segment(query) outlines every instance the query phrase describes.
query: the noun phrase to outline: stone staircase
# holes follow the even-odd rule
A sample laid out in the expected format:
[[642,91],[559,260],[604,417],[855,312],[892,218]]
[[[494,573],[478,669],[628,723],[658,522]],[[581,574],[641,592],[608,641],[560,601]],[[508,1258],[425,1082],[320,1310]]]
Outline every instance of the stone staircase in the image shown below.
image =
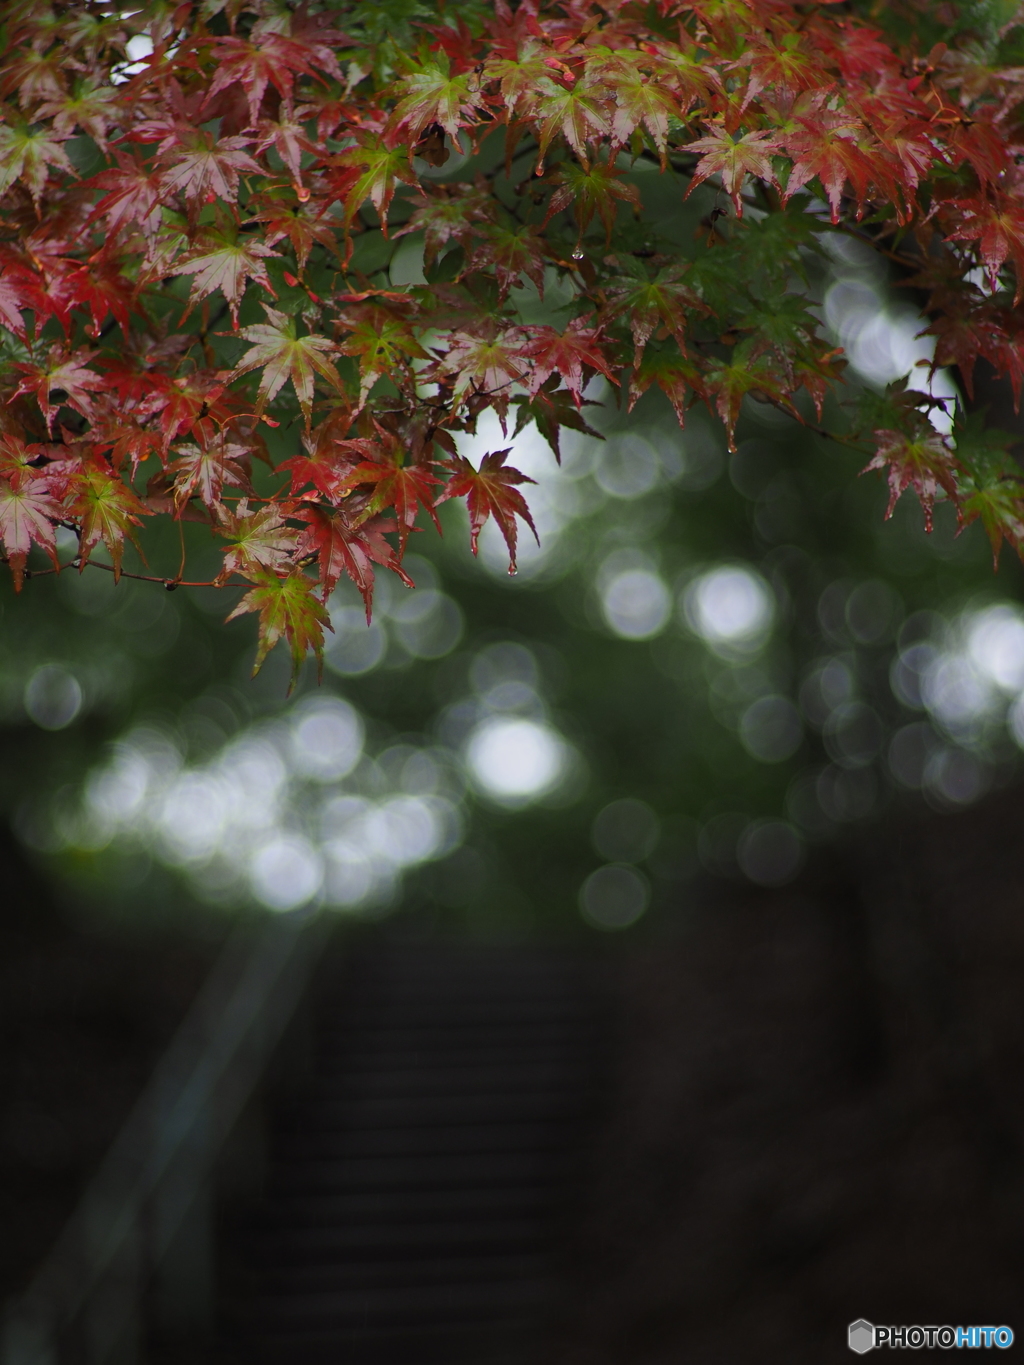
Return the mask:
[[228,1365],[507,1365],[536,1358],[537,1344],[558,1302],[560,1237],[586,1175],[588,1138],[601,1094],[604,1044],[594,974],[577,959],[536,950],[420,947],[370,949],[323,975],[315,1017],[315,1066],[278,1116],[262,1198],[235,1213],[225,1241],[217,1360]]

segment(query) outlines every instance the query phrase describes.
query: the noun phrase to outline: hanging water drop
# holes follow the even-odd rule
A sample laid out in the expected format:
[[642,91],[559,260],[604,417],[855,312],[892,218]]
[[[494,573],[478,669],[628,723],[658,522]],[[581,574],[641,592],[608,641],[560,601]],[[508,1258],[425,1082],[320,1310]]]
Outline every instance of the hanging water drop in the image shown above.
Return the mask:
[[579,247],[572,252],[572,258],[575,262],[584,259],[584,253]]

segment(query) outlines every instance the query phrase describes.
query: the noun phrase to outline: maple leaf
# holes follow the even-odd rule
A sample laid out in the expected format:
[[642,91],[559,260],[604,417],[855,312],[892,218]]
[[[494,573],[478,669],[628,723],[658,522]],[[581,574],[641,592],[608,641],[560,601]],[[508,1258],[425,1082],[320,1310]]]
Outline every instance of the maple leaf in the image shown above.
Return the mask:
[[992,290],[998,289],[999,274],[1007,259],[1013,259],[1017,284],[1013,303],[1018,304],[1024,294],[1024,208],[1015,203],[1009,196],[1000,195],[990,199],[981,197],[947,202],[945,209],[955,208],[963,217],[961,224],[948,235],[946,241],[977,241],[977,249]]
[[5,271],[0,274],[0,323],[21,340],[26,340],[26,329],[22,309],[29,305],[20,281],[14,273]]
[[69,137],[77,128],[92,137],[102,150],[107,151],[106,135],[111,125],[119,121],[119,95],[114,87],[102,83],[94,77],[86,77],[83,81],[77,82],[72,93],[62,93],[43,102],[36,111],[36,119],[53,118],[53,133],[60,138]]
[[[312,53],[308,47],[278,33],[264,31],[255,42],[232,36],[219,38],[214,46],[215,72],[204,101],[205,109],[219,92],[238,82],[243,86],[247,98],[251,126],[257,125],[260,107],[268,84],[272,84],[287,105],[291,98],[295,74],[317,77],[311,61]],[[333,73],[340,79],[341,73],[332,54]],[[324,58],[321,52],[318,64],[324,65]]]
[[183,194],[193,214],[203,204],[212,202],[217,198],[233,204],[237,199],[240,174],[248,173],[261,174],[262,168],[244,149],[253,139],[242,136],[225,137],[216,142],[212,133],[201,129],[186,129],[181,145],[161,155],[161,162],[165,167],[160,180],[162,195]]
[[490,195],[474,187],[456,184],[451,186],[441,185],[433,187],[430,196],[423,195],[425,202],[414,211],[409,221],[394,233],[395,239],[410,233],[422,231],[424,235],[424,261],[429,265],[448,242],[454,241],[466,247],[477,225],[487,222],[493,216],[494,206]]
[[630,382],[629,405],[630,411],[642,395],[654,384],[661,389],[671,403],[680,425],[684,425],[686,408],[692,396],[705,397],[706,391],[702,376],[696,365],[683,355],[667,351],[652,352],[647,350],[640,365],[633,371]]
[[223,376],[206,371],[195,371],[190,374],[172,381],[157,398],[163,449],[165,455],[172,441],[190,431],[208,416],[219,422],[231,417],[230,407],[220,402],[225,389]]
[[136,156],[114,147],[117,166],[104,170],[86,182],[86,186],[99,188],[108,191],[92,210],[90,223],[104,217],[111,231],[116,232],[135,222],[146,232],[155,231],[160,222],[163,191],[161,172],[146,165]]
[[489,223],[482,230],[483,241],[475,248],[461,273],[462,278],[490,267],[494,268],[499,290],[499,298],[504,299],[512,288],[520,284],[524,275],[534,283],[543,298],[546,245],[536,226],[525,224],[513,227]]
[[250,490],[247,466],[250,453],[247,447],[227,440],[222,435],[219,439],[207,444],[186,443],[175,447],[178,458],[167,466],[167,472],[176,475],[173,488],[173,499],[179,516],[191,498],[198,496],[205,506],[214,511],[220,503],[224,485]]
[[994,569],[998,569],[999,558],[1004,538],[1024,559],[1024,482],[1011,476],[985,478],[981,481],[965,480],[960,506],[963,529],[975,521],[980,521],[992,547]]
[[61,406],[67,405],[82,416],[91,418],[93,410],[93,395],[104,387],[104,379],[88,366],[94,355],[83,347],[69,354],[62,346],[54,345],[50,350],[47,364],[43,365],[27,362],[17,362],[14,367],[24,375],[13,396],[34,393],[48,429],[52,430],[53,420]]
[[141,524],[141,517],[151,514],[149,509],[122,480],[112,473],[102,460],[86,462],[71,482],[69,516],[79,521],[79,569],[83,571],[95,547],[102,541],[110,555],[116,582],[120,576],[125,537],[129,538],[142,556],[133,528]]
[[588,166],[571,163],[559,168],[555,175],[557,186],[549,202],[545,223],[556,213],[572,206],[581,235],[597,213],[606,229],[606,240],[610,242],[619,202],[630,203],[638,214],[642,205],[637,187],[622,179],[613,162],[596,161]]
[[[501,102],[510,118],[530,107],[535,99],[540,81],[550,79],[553,60],[562,65],[543,44],[534,40],[542,35],[539,30],[519,48],[504,52],[499,50],[486,60],[483,79],[488,83],[495,81],[499,83]],[[527,7],[521,5],[519,13],[524,13]]]
[[42,125],[19,123],[14,126],[0,123],[0,195],[19,179],[25,182],[38,212],[51,167],[55,167],[70,175],[75,175],[74,168],[61,144],[61,140],[52,136],[49,129]]
[[709,366],[703,377],[704,396],[709,408],[716,412],[726,426],[728,449],[732,452],[736,451],[735,430],[743,400],[748,394],[758,400],[773,402],[795,416],[800,417],[788,395],[786,385],[772,360],[764,355],[754,356],[747,344],[736,347],[731,363],[716,361]]
[[537,135],[539,147],[538,170],[542,169],[547,152],[555,135],[560,132],[581,160],[587,162],[587,143],[596,136],[607,135],[610,129],[598,92],[584,87],[565,88],[545,76],[540,79],[535,93],[531,99],[530,117],[537,125]]
[[126,334],[129,330],[129,311],[137,306],[137,287],[134,281],[122,272],[123,261],[101,249],[76,271],[70,272],[66,279],[66,287],[77,307],[90,310],[92,325],[87,330],[91,336],[98,337],[108,314],[113,316]]
[[310,433],[303,434],[302,441],[306,453],[295,456],[281,463],[277,468],[290,471],[292,493],[298,493],[309,484],[325,497],[333,501],[340,497],[342,481],[363,453],[372,452],[372,441],[357,454],[349,443],[343,450],[338,443],[341,438],[337,427],[347,427],[350,414],[343,408],[336,411],[340,421],[327,421]]
[[794,161],[786,183],[784,202],[812,179],[818,178],[830,205],[832,222],[838,224],[843,190],[848,180],[859,204],[863,205],[870,180],[874,178],[889,199],[896,198],[896,189],[888,160],[879,150],[872,154],[863,144],[864,126],[850,115],[826,112],[813,118],[800,118],[798,130],[787,134],[783,140],[786,152]]
[[219,577],[223,582],[234,572],[250,578],[265,570],[277,570],[288,563],[295,548],[298,533],[286,524],[278,507],[272,504],[249,512],[247,499],[242,498],[234,512],[222,503],[217,509],[220,532],[231,544],[225,552],[223,569]]
[[350,225],[363,203],[369,200],[381,218],[382,229],[386,237],[388,210],[399,183],[417,187],[418,179],[409,165],[408,152],[401,148],[387,147],[378,139],[361,132],[357,136],[357,145],[341,152],[332,163],[342,172],[333,181],[332,188],[343,205],[345,226]]
[[[987,356],[1000,368],[995,359],[1005,334],[992,317],[986,313],[973,310],[967,313],[940,314],[932,318],[926,332],[937,337],[933,363],[935,369],[953,365],[959,369],[969,398],[973,401],[974,395],[973,381],[975,364],[979,356]],[[1019,404],[1019,390],[1016,396]]]
[[732,200],[737,216],[741,219],[743,208],[741,194],[744,181],[748,173],[772,185],[777,184],[770,154],[778,148],[780,142],[768,131],[749,132],[736,140],[722,125],[709,124],[709,135],[686,145],[687,153],[702,153],[701,158],[693,172],[687,196],[700,184],[716,173],[721,177],[722,187]]
[[360,369],[360,404],[364,403],[377,379],[387,375],[398,383],[405,365],[413,358],[426,359],[430,358],[413,334],[406,317],[399,311],[377,303],[364,303],[345,311],[339,323],[347,332],[346,338],[338,347],[343,354],[358,357]]
[[447,54],[442,52],[432,54],[424,61],[420,69],[403,74],[391,88],[398,101],[389,118],[387,129],[392,138],[403,137],[413,146],[429,125],[436,124],[445,131],[454,143],[458,142],[460,128],[475,121],[476,113],[482,103],[481,97],[473,88],[470,73],[452,75]]
[[368,625],[371,618],[373,593],[375,580],[374,563],[396,572],[409,587],[414,586],[401,567],[394,549],[384,536],[396,529],[395,521],[377,516],[353,525],[345,509],[329,509],[313,504],[296,509],[295,517],[306,522],[306,529],[301,532],[296,549],[296,558],[300,560],[315,556],[318,564],[322,599],[326,602],[343,574],[348,576],[362,596]]
[[[553,374],[534,396],[518,395],[513,399],[517,409],[514,435],[518,435],[531,421],[535,423],[538,431],[548,443],[557,461],[561,463],[560,432],[562,427],[577,431],[597,440],[603,440],[604,436],[587,423],[568,392],[558,387],[558,376]],[[591,400],[584,400],[584,406],[591,405]]]
[[307,204],[285,202],[269,195],[258,200],[266,205],[248,221],[264,225],[266,246],[272,247],[286,237],[295,253],[300,273],[304,270],[314,243],[319,243],[335,256],[340,255],[336,220],[332,220],[326,213],[322,205],[314,208]]
[[613,383],[618,384],[617,379],[600,347],[601,339],[600,329],[588,326],[586,319],[578,318],[571,321],[564,332],[560,333],[548,326],[533,329],[533,339],[522,348],[521,354],[532,361],[527,387],[531,395],[535,395],[551,374],[558,372],[578,406],[582,406],[582,392],[586,379],[586,371],[603,374]]
[[493,516],[506,543],[510,555],[509,574],[516,573],[517,515],[529,526],[539,546],[539,538],[527,504],[517,486],[536,482],[515,468],[504,466],[511,449],[507,448],[484,455],[478,471],[465,457],[457,455],[443,465],[453,474],[437,503],[466,496],[470,522],[472,554],[477,555],[479,535],[488,518]]
[[742,106],[744,109],[766,89],[773,89],[785,104],[801,91],[827,88],[834,84],[831,75],[821,64],[817,54],[802,47],[803,35],[796,31],[783,34],[779,46],[763,40],[729,65],[734,72],[749,67],[750,75]]
[[499,412],[507,411],[510,386],[523,376],[524,366],[519,354],[519,336],[513,331],[499,332],[490,329],[483,335],[472,335],[462,331],[452,333],[451,343],[440,364],[440,372],[454,376],[453,400],[457,402],[470,392],[483,392],[489,394]]
[[[611,123],[611,148],[624,146],[638,127],[645,126],[665,166],[670,121],[681,117],[683,111],[669,81],[664,78],[668,73],[664,64],[647,52],[641,53],[620,50],[606,53],[598,51],[592,54],[587,64],[588,72],[594,73],[613,96],[615,105]],[[656,71],[655,79],[650,76],[649,68],[653,65]]]
[[55,524],[64,514],[62,507],[53,497],[45,480],[34,476],[35,471],[23,468],[14,470],[8,477],[0,479],[0,537],[14,581],[15,590],[21,592],[27,556],[32,544],[40,545],[49,556],[55,568],[59,570],[55,538]]
[[289,693],[293,689],[306,654],[312,649],[318,664],[318,676],[322,677],[324,627],[331,629],[329,617],[324,607],[313,594],[313,586],[302,570],[297,568],[283,576],[261,569],[254,569],[250,576],[254,584],[225,620],[229,621],[247,613],[256,612],[259,616],[257,652],[253,672],[255,677],[271,649],[283,638],[287,643],[293,661]]
[[0,80],[0,94],[5,98],[17,91],[21,109],[26,109],[42,100],[51,99],[59,100],[65,93],[64,77],[66,53],[61,45],[46,43],[42,51],[35,45],[22,47],[20,51],[12,43],[5,54],[7,58]]
[[957,462],[948,437],[935,433],[914,439],[899,430],[877,429],[874,434],[878,447],[877,452],[861,472],[887,469],[890,497],[885,516],[887,520],[891,517],[897,500],[908,486],[913,486],[923,509],[926,531],[931,531],[935,498],[944,492],[959,510],[961,498],[956,476]]
[[685,264],[663,267],[652,280],[641,262],[626,255],[619,260],[627,274],[627,278],[615,280],[605,289],[608,303],[604,313],[605,320],[610,321],[623,316],[627,316],[636,349],[633,364],[634,371],[640,367],[646,345],[657,328],[663,327],[675,337],[681,352],[685,353],[685,335],[688,309],[706,315],[710,310],[693,288],[682,281],[689,267]]
[[252,279],[275,294],[262,260],[275,257],[276,253],[255,238],[240,237],[231,228],[206,230],[200,233],[193,251],[179,261],[171,273],[176,276],[192,274],[193,278],[186,317],[195,304],[218,290],[222,292],[230,310],[234,329],[238,327],[238,309],[248,280]]
[[299,402],[308,430],[311,418],[315,374],[319,375],[333,388],[341,392],[341,382],[335,368],[325,357],[340,350],[338,345],[327,338],[315,335],[296,337],[296,320],[264,304],[268,322],[252,325],[242,329],[239,335],[254,344],[228,377],[230,381],[257,368],[263,367],[255,412],[258,417],[282,388],[286,380],[290,379]]
[[1017,463],[1008,453],[1020,440],[1015,434],[985,427],[985,412],[975,412],[958,421],[954,432],[958,469],[960,533],[976,520],[981,522],[992,548],[994,570],[998,569],[999,556],[1004,538],[1020,555],[1024,555],[1024,486]]
[[379,441],[371,442],[364,439],[338,443],[340,449],[372,456],[362,459],[342,480],[340,488],[344,490],[366,485],[372,490],[362,519],[366,520],[389,507],[394,507],[401,554],[421,506],[427,511],[439,533],[441,528],[436,515],[433,489],[442,481],[423,464],[406,464],[404,447],[397,436],[378,425]]

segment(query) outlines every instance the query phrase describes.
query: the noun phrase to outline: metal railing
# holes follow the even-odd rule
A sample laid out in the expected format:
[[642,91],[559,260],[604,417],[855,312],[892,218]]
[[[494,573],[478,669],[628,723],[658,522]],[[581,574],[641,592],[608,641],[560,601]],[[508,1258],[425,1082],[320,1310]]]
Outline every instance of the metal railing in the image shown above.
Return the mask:
[[331,929],[327,917],[294,913],[234,932],[75,1211],[25,1293],[8,1305],[0,1348],[1,1365],[130,1365],[142,1359],[147,1297],[184,1222],[208,1193],[214,1164],[264,1072],[306,986]]

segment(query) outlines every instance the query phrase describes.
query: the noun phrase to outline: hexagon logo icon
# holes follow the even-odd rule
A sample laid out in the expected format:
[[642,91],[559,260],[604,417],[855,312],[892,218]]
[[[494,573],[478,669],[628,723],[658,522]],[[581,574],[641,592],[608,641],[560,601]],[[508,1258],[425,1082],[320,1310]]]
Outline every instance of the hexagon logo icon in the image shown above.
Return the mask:
[[874,1348],[874,1326],[862,1318],[848,1325],[848,1344],[850,1349],[858,1354],[862,1354]]

